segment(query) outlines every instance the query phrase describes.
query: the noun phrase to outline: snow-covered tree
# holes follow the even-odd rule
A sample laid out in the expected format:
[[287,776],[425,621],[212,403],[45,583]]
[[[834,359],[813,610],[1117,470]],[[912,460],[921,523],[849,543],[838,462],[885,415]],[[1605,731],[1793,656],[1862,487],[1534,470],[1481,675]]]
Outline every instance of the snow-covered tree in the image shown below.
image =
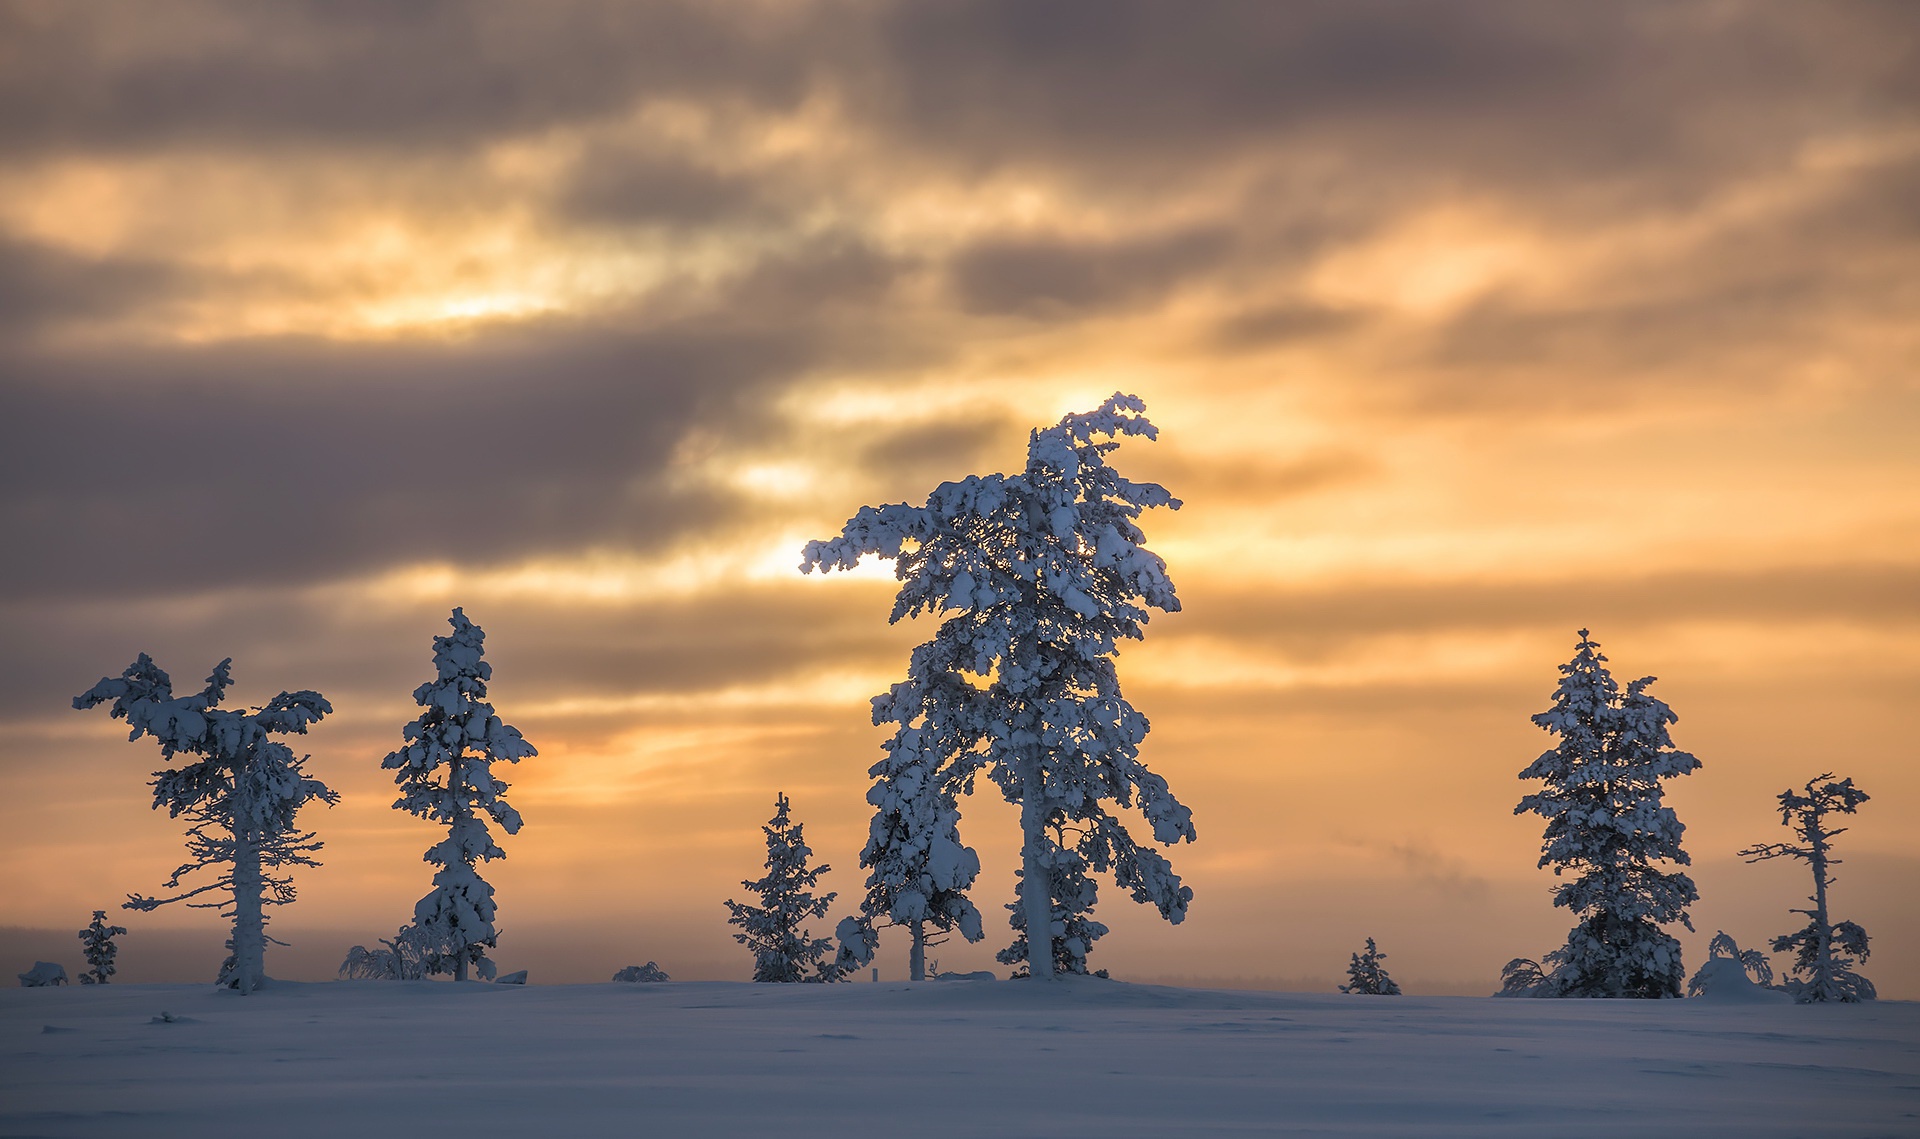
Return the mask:
[[491,765],[502,760],[513,763],[538,754],[518,730],[503,722],[485,700],[492,669],[483,658],[484,631],[455,607],[449,619],[453,634],[433,638],[436,678],[415,689],[414,700],[424,711],[404,728],[405,745],[382,759],[403,791],[394,807],[448,827],[448,837],[428,850],[422,859],[440,868],[433,878],[434,889],[416,904],[414,922],[430,973],[452,973],[457,981],[467,980],[470,967],[489,979],[496,971],[485,950],[496,945],[494,889],[476,871],[476,863],[505,857],[486,824],[489,817],[510,835],[519,832],[522,817],[503,797],[509,786],[492,774]]
[[1733,978],[1732,984],[1744,983],[1764,988],[1772,985],[1773,969],[1765,955],[1756,950],[1742,950],[1725,931],[1717,931],[1709,943],[1706,960],[1687,984],[1687,996],[1692,997],[1704,995],[1711,988],[1723,983],[1721,978]]
[[1794,953],[1794,974],[1784,985],[1799,1002],[1856,1002],[1875,999],[1876,991],[1872,983],[1853,969],[1869,956],[1868,937],[1863,928],[1850,920],[1834,923],[1829,920],[1827,893],[1834,880],[1827,871],[1841,861],[1830,856],[1832,840],[1849,828],[1829,829],[1824,817],[1831,813],[1854,814],[1870,796],[1855,787],[1851,778],[1835,782],[1831,773],[1824,773],[1807,782],[1803,794],[1790,789],[1778,796],[1782,822],[1798,835],[1799,843],[1756,844],[1739,852],[1749,863],[1787,856],[1808,862],[1815,882],[1811,908],[1790,910],[1810,918],[1804,929],[1774,938],[1772,951]]
[[[1192,896],[1160,852],[1137,845],[1106,804],[1141,808],[1158,843],[1195,840],[1190,812],[1138,758],[1149,722],[1122,697],[1113,661],[1121,641],[1142,638],[1151,608],[1171,612],[1181,607],[1162,560],[1146,549],[1136,520],[1147,508],[1180,506],[1162,486],[1126,480],[1106,462],[1122,436],[1156,437],[1140,399],[1117,393],[1095,412],[1071,415],[1031,435],[1025,470],[943,483],[918,507],[904,503],[862,508],[835,539],[808,543],[801,569],[852,569],[868,553],[893,560],[900,587],[890,621],[931,613],[943,618],[933,639],[913,650],[906,679],[874,701],[874,723],[894,725],[896,747],[932,757],[921,769],[954,794],[969,791],[982,770],[1021,811],[1022,849],[1014,944],[1001,959],[1027,960],[1033,976],[1084,970],[1087,947],[1105,929],[1088,917],[1097,890],[1087,871],[1111,875],[1136,901],[1153,904],[1171,923],[1182,921]],[[1053,951],[1044,958],[1026,945],[1026,930],[1048,929]]]
[[789,799],[782,793],[777,796],[775,816],[763,827],[767,849],[765,877],[741,882],[743,887],[759,895],[759,906],[727,900],[728,924],[742,927],[733,938],[754,953],[754,982],[819,982],[840,980],[844,973],[838,962],[827,959],[833,951],[833,939],[813,937],[805,923],[823,917],[837,893],[814,894],[820,876],[831,867],[808,868],[812,851],[804,842],[802,824],[791,821]]
[[105,678],[73,702],[79,710],[110,702],[110,716],[132,724],[131,741],[150,734],[159,743],[164,761],[187,755],[191,762],[154,773],[154,808],[166,807],[172,817],[186,816],[189,861],[174,870],[165,886],[177,889],[183,877],[209,867],[219,868],[219,878],[166,899],[132,894],[124,908],[144,911],[211,892],[226,892],[225,900],[187,905],[217,909],[233,919],[229,959],[220,971],[219,982],[249,994],[265,982],[266,907],[291,903],[297,894],[285,869],[319,865],[310,855],[322,847],[314,833],[297,829],[295,815],[308,802],[336,803],[339,796],[304,771],[305,760],[272,736],[301,733],[333,710],[324,697],[312,691],[282,692],[261,708],[245,711],[218,708],[231,682],[230,659],[220,662],[198,695],[174,697],[170,678],[145,653],[118,678]]
[[632,983],[661,983],[670,981],[670,976],[653,961],[649,961],[644,965],[628,966],[616,972],[611,979],[613,982]]
[[[925,980],[925,949],[956,929],[970,942],[982,939],[981,916],[966,893],[980,871],[977,853],[961,843],[958,833],[959,812],[951,778],[952,758],[924,745],[924,732],[907,726],[882,745],[887,755],[869,770],[875,781],[866,798],[876,808],[859,863],[870,870],[859,915],[843,920],[837,932],[841,947],[836,966],[845,972],[868,965],[878,942],[876,926],[883,923],[904,927],[910,934],[909,968],[912,981]],[[927,927],[937,932],[930,941]]]
[[1673,747],[1667,728],[1678,716],[1646,691],[1655,678],[1635,680],[1621,693],[1585,629],[1573,659],[1563,666],[1552,708],[1532,720],[1560,741],[1521,773],[1519,778],[1544,780],[1543,790],[1524,796],[1514,813],[1533,811],[1547,819],[1538,865],[1572,877],[1554,889],[1554,903],[1581,916],[1564,946],[1543,958],[1546,975],[1535,996],[1679,998],[1684,975],[1679,942],[1660,927],[1676,920],[1692,930],[1687,908],[1699,895],[1688,875],[1660,868],[1660,863],[1690,864],[1681,844],[1684,826],[1662,801],[1664,780],[1690,773],[1701,765],[1695,757]]
[[1363,995],[1402,995],[1400,987],[1390,977],[1381,963],[1387,955],[1379,951],[1373,938],[1367,937],[1364,954],[1358,953],[1352,954],[1348,971],[1350,980],[1348,984],[1338,986],[1341,992]]
[[1540,991],[1546,980],[1546,975],[1538,961],[1528,958],[1516,958],[1509,961],[1501,970],[1501,989],[1492,995],[1499,997],[1517,997],[1541,995]]
[[370,950],[359,945],[351,947],[337,974],[342,979],[399,980],[419,980],[428,976],[442,964],[430,947],[423,943],[423,935],[418,926],[410,923],[400,928],[393,939],[378,939],[382,948]]
[[116,969],[117,946],[113,939],[129,932],[124,926],[106,924],[106,910],[93,911],[93,917],[90,926],[77,932],[77,936],[83,943],[83,955],[90,968],[80,974],[81,984],[108,984]]

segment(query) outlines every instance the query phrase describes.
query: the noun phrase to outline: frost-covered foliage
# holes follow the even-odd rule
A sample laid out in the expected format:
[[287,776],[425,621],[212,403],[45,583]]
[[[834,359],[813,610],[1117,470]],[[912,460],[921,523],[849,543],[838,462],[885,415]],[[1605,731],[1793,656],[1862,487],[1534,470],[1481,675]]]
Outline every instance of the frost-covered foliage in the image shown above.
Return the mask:
[[671,981],[669,975],[653,961],[649,961],[643,965],[630,965],[616,972],[611,979],[613,982],[632,983],[654,983]]
[[[1049,894],[1052,925],[1052,974],[1088,975],[1087,957],[1094,943],[1110,929],[1090,916],[1097,899],[1097,884],[1086,875],[1087,863],[1072,840],[1081,831],[1062,822],[1050,827],[1042,845],[1040,862],[1050,884]],[[1015,971],[1014,977],[1032,976],[1025,891],[1029,879],[1023,874],[1016,883],[1016,901],[1008,905],[1015,937],[1010,946],[996,954],[996,961],[1011,965],[1028,963],[1025,972]]]
[[1509,961],[1501,970],[1501,989],[1492,995],[1499,997],[1528,997],[1537,995],[1546,980],[1546,976],[1539,962],[1529,958],[1516,958]]
[[1687,908],[1699,895],[1688,875],[1659,867],[1664,862],[1687,866],[1691,860],[1681,846],[1684,826],[1662,801],[1663,781],[1698,769],[1698,759],[1673,747],[1667,728],[1678,716],[1646,691],[1655,678],[1638,679],[1621,692],[1585,629],[1573,659],[1563,666],[1552,708],[1532,720],[1560,740],[1519,775],[1544,782],[1543,790],[1524,796],[1513,813],[1535,812],[1547,819],[1538,865],[1572,877],[1554,889],[1554,902],[1581,917],[1564,946],[1543,958],[1545,977],[1532,996],[1679,998],[1684,974],[1679,942],[1660,927],[1675,920],[1692,929]]
[[174,870],[165,887],[178,888],[183,877],[209,867],[220,867],[219,878],[166,899],[131,895],[124,908],[144,911],[218,890],[228,895],[223,901],[188,905],[216,909],[233,918],[229,961],[220,972],[219,983],[250,993],[264,983],[265,907],[290,903],[296,896],[287,868],[319,865],[310,855],[323,847],[313,833],[297,829],[295,815],[308,802],[336,803],[339,796],[303,770],[305,761],[273,735],[306,733],[310,725],[332,712],[332,706],[316,691],[282,692],[261,708],[245,711],[218,708],[231,681],[231,659],[221,661],[198,694],[176,698],[169,676],[143,653],[119,678],[105,678],[72,703],[80,710],[110,702],[110,716],[132,724],[131,740],[153,735],[166,762],[185,755],[191,762],[153,774],[154,808],[166,807],[172,817],[186,816],[188,861]]
[[[1156,437],[1139,399],[1117,393],[1095,412],[1065,416],[1056,426],[1032,432],[1025,470],[943,483],[918,507],[903,503],[860,509],[836,539],[808,543],[801,569],[852,569],[868,553],[893,560],[900,585],[890,620],[933,614],[943,618],[933,639],[913,650],[906,679],[874,701],[874,723],[895,728],[888,761],[931,782],[900,801],[938,804],[969,791],[982,770],[1021,811],[1022,857],[1015,943],[1001,959],[1031,959],[1024,931],[1048,927],[1053,951],[1035,974],[1085,970],[1085,952],[1102,928],[1088,917],[1097,892],[1086,872],[1109,873],[1136,901],[1153,904],[1170,922],[1182,921],[1192,896],[1160,852],[1138,846],[1106,805],[1140,808],[1162,845],[1196,838],[1190,814],[1138,757],[1149,722],[1122,697],[1113,661],[1122,640],[1142,638],[1150,610],[1177,611],[1180,605],[1162,559],[1147,550],[1136,519],[1148,508],[1180,506],[1162,486],[1126,480],[1106,462],[1122,436]],[[901,834],[908,850],[945,839],[950,825],[939,810],[922,810]],[[891,779],[888,762],[875,775]]]
[[77,936],[83,943],[83,955],[90,968],[79,975],[82,984],[107,984],[116,971],[115,962],[118,947],[113,939],[129,932],[125,927],[106,924],[106,910],[93,911],[92,921],[88,927],[77,932]]
[[1841,861],[1830,856],[1831,841],[1848,828],[1828,829],[1824,816],[1830,813],[1854,814],[1870,796],[1855,787],[1851,778],[1835,782],[1831,773],[1823,773],[1806,783],[1803,794],[1789,789],[1778,796],[1782,822],[1797,834],[1800,843],[1757,844],[1740,852],[1750,863],[1784,856],[1808,861],[1815,885],[1811,908],[1790,910],[1810,918],[1804,929],[1774,938],[1772,950],[1794,953],[1793,974],[1783,985],[1800,1002],[1857,1002],[1876,999],[1874,984],[1853,969],[1869,956],[1868,937],[1863,928],[1852,921],[1830,922],[1826,892],[1835,880],[1827,872]]
[[22,987],[55,987],[70,983],[64,966],[57,963],[36,961],[30,970],[16,974]]
[[831,867],[808,868],[812,851],[804,842],[803,825],[790,820],[790,802],[783,793],[777,796],[775,816],[763,827],[767,849],[765,877],[741,882],[743,887],[759,895],[759,906],[729,900],[724,903],[731,913],[728,924],[742,927],[733,937],[754,954],[754,982],[820,982],[841,980],[844,974],[839,962],[827,960],[833,949],[833,939],[812,937],[806,922],[823,917],[836,892],[815,896],[819,877]]
[[1352,954],[1348,971],[1350,980],[1348,984],[1338,986],[1341,992],[1362,995],[1402,995],[1400,987],[1390,977],[1381,963],[1387,955],[1377,950],[1374,938],[1368,937],[1366,941],[1365,952]]
[[425,852],[424,860],[439,867],[433,879],[434,889],[416,904],[414,922],[430,973],[452,973],[456,980],[466,981],[470,967],[489,978],[495,971],[485,952],[496,944],[494,889],[476,871],[476,863],[505,857],[488,828],[489,817],[510,835],[519,832],[522,817],[503,797],[509,786],[491,772],[493,762],[515,762],[538,754],[518,730],[503,722],[485,700],[492,669],[483,658],[484,631],[455,607],[449,619],[453,634],[433,638],[436,678],[416,689],[413,700],[425,710],[404,729],[405,746],[383,758],[382,767],[393,771],[402,792],[394,807],[448,827],[448,837]]
[[905,725],[883,744],[885,756],[868,772],[875,780],[866,798],[876,808],[859,864],[870,871],[858,916],[843,920],[837,934],[840,947],[836,966],[845,972],[869,964],[878,945],[876,926],[883,923],[904,927],[910,933],[909,970],[912,981],[925,980],[925,948],[944,942],[944,936],[928,937],[928,926],[943,936],[957,929],[970,943],[983,937],[980,913],[966,894],[980,871],[977,854],[959,840],[959,815],[953,777],[955,759],[930,746],[925,731]]
[[1742,950],[1725,931],[1717,931],[1708,946],[1707,959],[1687,984],[1687,996],[1693,997],[1705,994],[1711,986],[1720,983],[1720,979],[1735,973],[1746,983],[1764,988],[1773,985],[1773,968],[1765,955],[1756,950]]
[[342,979],[397,980],[420,980],[437,971],[446,972],[451,967],[439,958],[416,925],[409,924],[399,929],[393,939],[380,939],[381,948],[371,950],[359,945],[352,946],[337,975]]

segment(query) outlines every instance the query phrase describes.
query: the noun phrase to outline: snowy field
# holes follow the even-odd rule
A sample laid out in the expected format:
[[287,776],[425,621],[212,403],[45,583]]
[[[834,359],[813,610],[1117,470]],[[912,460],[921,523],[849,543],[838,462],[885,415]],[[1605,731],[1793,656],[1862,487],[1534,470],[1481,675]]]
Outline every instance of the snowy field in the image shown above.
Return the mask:
[[1078,979],[1038,993],[1024,981],[814,985],[695,983],[515,987],[437,982],[280,983],[248,999],[195,984],[0,990],[0,1133],[9,1136],[590,1136],[1131,1135],[1262,1134],[1364,1136],[1920,1136],[1920,1002],[1881,1002],[1857,1006],[1356,996],[1187,990]]

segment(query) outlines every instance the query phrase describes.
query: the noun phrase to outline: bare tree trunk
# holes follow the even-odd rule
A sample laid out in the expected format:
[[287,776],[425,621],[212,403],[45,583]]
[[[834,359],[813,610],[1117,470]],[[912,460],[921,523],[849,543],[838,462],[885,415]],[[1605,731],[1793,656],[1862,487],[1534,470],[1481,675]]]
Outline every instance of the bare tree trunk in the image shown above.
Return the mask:
[[1026,929],[1029,972],[1033,979],[1051,980],[1055,977],[1052,947],[1052,905],[1050,869],[1044,860],[1047,840],[1040,763],[1036,760],[1030,764],[1025,780],[1021,811],[1024,841],[1023,850],[1021,899]]
[[233,930],[234,979],[241,994],[250,993],[261,986],[264,976],[264,952],[263,883],[260,849],[251,832],[235,830],[235,861],[233,873],[234,922]]
[[1826,999],[1827,992],[1833,985],[1833,970],[1831,945],[1832,931],[1828,916],[1827,895],[1828,877],[1827,836],[1821,825],[1820,814],[1816,809],[1809,829],[1810,861],[1815,882],[1814,917],[1816,940],[1815,970],[1812,984],[1821,992],[1821,999]]

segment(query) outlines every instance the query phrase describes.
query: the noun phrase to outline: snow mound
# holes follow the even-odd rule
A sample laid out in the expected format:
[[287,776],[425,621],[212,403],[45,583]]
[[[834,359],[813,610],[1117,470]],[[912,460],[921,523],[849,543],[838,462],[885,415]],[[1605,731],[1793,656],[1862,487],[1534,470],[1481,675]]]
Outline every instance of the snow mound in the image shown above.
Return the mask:
[[1692,999],[1723,1003],[1756,1004],[1790,1002],[1792,998],[1787,992],[1755,984],[1747,975],[1745,967],[1741,961],[1730,957],[1715,957],[1706,961],[1694,979],[1694,984],[1700,988],[1700,994]]

